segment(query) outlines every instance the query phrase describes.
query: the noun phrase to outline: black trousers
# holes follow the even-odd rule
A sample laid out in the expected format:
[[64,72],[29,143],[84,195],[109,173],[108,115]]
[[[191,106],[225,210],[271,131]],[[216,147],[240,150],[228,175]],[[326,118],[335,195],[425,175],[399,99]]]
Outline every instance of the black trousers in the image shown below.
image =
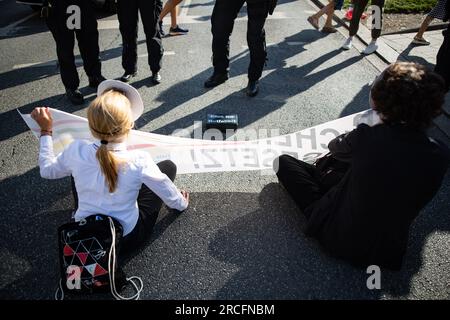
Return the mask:
[[[99,56],[99,47],[98,40],[99,36],[94,6],[92,0],[58,0],[52,2],[52,9],[50,14],[46,21],[56,43],[57,54],[62,82],[67,89],[77,89],[79,85],[79,78],[75,62],[74,52],[75,36],[76,36],[85,71],[89,77],[101,76],[101,64]],[[71,30],[67,28],[67,20],[71,15],[66,13],[67,7],[73,4],[78,5],[81,10],[81,28],[78,30]]]
[[163,49],[159,27],[159,16],[162,9],[162,0],[118,0],[117,7],[117,12],[123,44],[122,61],[122,65],[126,73],[133,73],[137,71],[137,57],[138,21],[138,12],[140,12],[146,38],[146,42],[148,54],[148,61],[150,68],[153,73],[158,72],[161,68]]
[[288,155],[283,155],[274,160],[274,169],[279,180],[279,181],[284,187],[302,211],[319,199],[328,191],[322,185],[320,181],[321,179],[318,169],[314,166],[294,158]]
[[[354,3],[354,8],[353,15],[352,19],[350,23],[350,36],[353,36],[357,34],[361,17],[364,12],[369,0],[355,0]],[[380,37],[382,29],[382,25],[383,13],[380,17],[380,27],[378,28],[374,25],[371,32],[373,40]],[[382,10],[385,4],[385,0],[372,0],[371,3],[372,6],[378,6]],[[374,19],[371,23],[375,23]],[[375,13],[375,11],[372,12]],[[372,18],[374,17],[369,17]]]
[[[245,0],[217,0],[214,7],[211,20],[212,24],[212,32],[213,38],[212,45],[214,73],[226,73],[229,69],[229,43],[235,20]],[[250,53],[250,64],[248,70],[248,74],[249,80],[258,80],[261,76],[266,60],[266,49],[264,25],[269,12],[269,1],[253,3],[247,3],[248,22],[247,31],[247,41]]]
[[[121,249],[121,254],[127,256],[137,249],[150,237],[153,228],[156,222],[163,203],[163,201],[152,191],[146,186],[146,185],[142,185],[138,195],[137,201],[139,210],[139,216],[137,224],[131,232],[122,239]],[[173,182],[175,180],[177,168],[173,162],[168,159],[157,164],[160,170],[170,178]],[[76,208],[78,207],[78,198],[73,177],[72,180],[72,192],[74,197]]]
[[443,32],[444,36],[444,40],[438,52],[436,66],[434,70],[444,78],[446,82],[447,90],[450,90],[450,24],[447,29]]

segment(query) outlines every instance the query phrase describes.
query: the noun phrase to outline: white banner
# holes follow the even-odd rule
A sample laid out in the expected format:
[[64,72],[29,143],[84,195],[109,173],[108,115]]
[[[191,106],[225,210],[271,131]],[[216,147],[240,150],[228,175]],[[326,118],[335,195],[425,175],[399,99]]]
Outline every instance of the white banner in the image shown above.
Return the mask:
[[[225,141],[216,141],[168,136],[132,130],[129,136],[128,145],[128,150],[142,150],[150,153],[155,162],[170,159],[177,165],[178,174],[256,170],[263,170],[272,169],[273,160],[283,154],[288,154],[294,157],[311,163],[318,157],[328,151],[327,146],[331,140],[341,134],[351,131],[361,122],[372,124],[378,123],[379,119],[372,110],[358,113],[293,133],[275,137],[245,141],[233,141],[229,139]],[[51,108],[53,120],[53,137],[55,154],[60,154],[74,139],[81,139],[93,141],[88,125],[87,119]],[[23,114],[19,112],[35,136],[39,137],[40,129],[36,122],[27,114]]]

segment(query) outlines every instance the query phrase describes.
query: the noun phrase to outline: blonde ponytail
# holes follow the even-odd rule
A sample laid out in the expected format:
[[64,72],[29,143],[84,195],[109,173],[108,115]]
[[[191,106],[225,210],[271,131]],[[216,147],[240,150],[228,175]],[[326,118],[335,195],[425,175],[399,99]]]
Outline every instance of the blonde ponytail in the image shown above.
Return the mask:
[[97,139],[101,140],[101,144],[96,153],[96,157],[98,161],[108,187],[111,193],[116,190],[118,183],[120,165],[123,161],[117,158],[112,151],[108,150],[107,144],[111,142],[113,143],[128,134],[133,125],[131,113],[130,102],[126,96],[119,91],[113,89],[104,93],[93,101],[90,105],[87,112],[89,125],[92,135]]
[[101,170],[104,175],[109,188],[109,192],[114,192],[117,188],[119,168],[119,162],[114,155],[113,152],[109,151],[106,144],[101,144],[96,153],[96,157],[99,162]]

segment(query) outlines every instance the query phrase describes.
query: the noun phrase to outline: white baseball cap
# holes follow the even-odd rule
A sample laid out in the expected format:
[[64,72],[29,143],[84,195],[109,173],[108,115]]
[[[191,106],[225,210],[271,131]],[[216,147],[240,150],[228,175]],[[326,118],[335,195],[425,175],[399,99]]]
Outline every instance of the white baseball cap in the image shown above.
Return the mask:
[[144,107],[143,101],[139,93],[135,88],[128,84],[117,80],[105,80],[99,84],[97,91],[97,96],[101,95],[106,91],[112,89],[116,89],[124,93],[125,96],[130,100],[131,110],[133,121],[135,121],[143,114]]

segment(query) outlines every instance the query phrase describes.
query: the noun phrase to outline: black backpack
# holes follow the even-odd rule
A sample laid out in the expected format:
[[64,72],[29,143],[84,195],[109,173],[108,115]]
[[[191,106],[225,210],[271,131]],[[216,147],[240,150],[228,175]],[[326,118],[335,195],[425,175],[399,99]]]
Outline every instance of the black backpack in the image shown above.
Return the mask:
[[[117,299],[127,300],[138,299],[143,286],[141,278],[136,277],[126,278],[125,274],[118,264],[117,260],[123,233],[123,229],[120,223],[111,217],[103,215],[93,215],[79,221],[65,224],[58,228],[59,256],[61,277],[58,290],[56,291],[55,298],[64,298],[64,292],[83,293],[83,294],[92,293],[110,292]],[[118,293],[125,285],[128,281],[134,286],[137,292],[135,295],[127,298],[123,297]],[[139,283],[135,283],[132,279],[136,279]]]

